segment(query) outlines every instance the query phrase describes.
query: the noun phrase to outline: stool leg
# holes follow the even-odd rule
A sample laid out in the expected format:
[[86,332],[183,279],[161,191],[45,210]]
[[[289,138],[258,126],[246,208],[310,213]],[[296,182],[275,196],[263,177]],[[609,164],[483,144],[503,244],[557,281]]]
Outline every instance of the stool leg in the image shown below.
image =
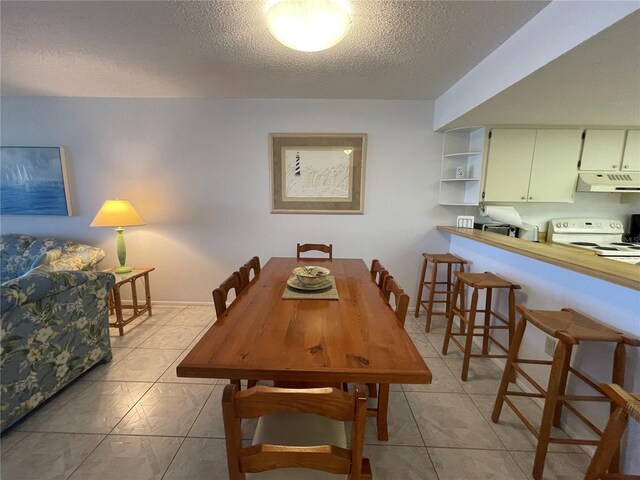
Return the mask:
[[425,257],[423,264],[419,284],[416,307],[414,316],[418,318],[422,299],[422,297],[426,273],[428,260]]
[[[466,308],[465,289],[465,285],[461,283],[460,288],[460,298],[461,308],[464,309]],[[459,326],[459,332],[464,334],[466,330],[466,326],[464,322],[460,321]],[[460,264],[460,272],[464,272],[464,265]]]
[[[624,380],[626,364],[626,357],[625,344],[621,342],[616,345],[614,352],[612,376],[612,382],[617,384],[622,387],[624,386]],[[619,473],[620,453],[619,446],[609,465],[609,473]],[[615,403],[611,402],[611,412],[613,413],[616,409]]]
[[[513,287],[509,289],[508,300],[508,345],[509,351],[511,348],[511,344],[513,341],[516,321],[515,306],[515,290]],[[516,383],[516,372],[513,368],[511,376],[510,381]]]
[[[572,349],[572,345],[567,345],[567,354],[561,375],[558,394],[560,395],[564,395],[566,388],[571,358]],[[563,402],[559,401],[556,406],[554,413],[553,422],[553,426],[557,427],[561,427],[561,416],[562,412]]]
[[564,341],[559,341],[555,349],[549,380],[540,428],[532,475],[535,480],[541,480],[543,475],[545,461],[547,453],[554,413],[558,399],[557,399],[560,387],[560,383],[565,365],[568,351],[567,345]]
[[467,381],[470,358],[473,341],[473,336],[475,329],[475,318],[477,309],[478,295],[478,289],[474,287],[473,291],[469,315],[467,319],[467,331],[463,362],[461,377],[462,381]]
[[432,271],[431,284],[427,309],[425,331],[430,332],[431,327],[431,323],[433,311],[433,305],[436,286],[437,279],[437,275],[438,263],[433,261],[432,267]]
[[460,285],[461,283],[458,277],[454,284],[452,302],[448,317],[447,318],[447,324],[443,346],[442,350],[443,356],[447,354],[449,342],[451,335],[453,320],[455,313]]
[[489,353],[489,327],[491,323],[491,317],[492,295],[492,288],[487,288],[486,291],[485,303],[484,324],[483,336],[482,353],[486,355]]
[[446,288],[445,305],[445,319],[448,314],[450,307],[452,288],[452,280],[451,282],[452,274],[452,268],[453,266],[450,262],[447,266],[447,274],[445,288]]
[[509,380],[515,372],[514,364],[517,360],[521,343],[523,338],[527,323],[525,319],[521,318],[520,322],[517,324],[513,340],[510,346],[507,360],[494,406],[491,419],[494,423],[498,423],[506,393],[509,385]]

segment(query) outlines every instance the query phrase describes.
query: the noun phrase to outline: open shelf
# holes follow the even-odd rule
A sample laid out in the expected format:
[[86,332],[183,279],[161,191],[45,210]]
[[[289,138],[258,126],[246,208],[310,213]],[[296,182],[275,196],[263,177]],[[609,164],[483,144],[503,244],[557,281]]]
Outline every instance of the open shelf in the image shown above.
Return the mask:
[[479,205],[480,184],[485,137],[485,127],[464,127],[445,131],[444,136],[443,151],[441,173],[440,196],[439,204],[444,205]]

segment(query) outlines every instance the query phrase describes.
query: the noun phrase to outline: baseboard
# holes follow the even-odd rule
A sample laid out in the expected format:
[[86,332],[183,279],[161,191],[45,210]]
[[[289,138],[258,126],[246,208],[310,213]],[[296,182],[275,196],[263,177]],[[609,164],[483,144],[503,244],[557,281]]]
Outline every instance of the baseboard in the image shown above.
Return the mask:
[[179,307],[194,306],[202,306],[214,308],[213,302],[204,302],[182,301],[170,301],[152,300],[152,306],[156,305],[161,306],[175,306]]

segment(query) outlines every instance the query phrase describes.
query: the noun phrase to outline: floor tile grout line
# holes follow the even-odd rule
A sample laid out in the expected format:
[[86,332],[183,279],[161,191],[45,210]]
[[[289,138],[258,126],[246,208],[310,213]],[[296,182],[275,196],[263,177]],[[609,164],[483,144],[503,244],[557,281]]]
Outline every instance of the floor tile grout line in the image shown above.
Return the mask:
[[180,451],[180,450],[184,444],[187,438],[188,437],[182,437],[182,441],[181,441],[172,458],[171,459],[162,475],[161,479],[159,480],[163,480],[171,467],[172,464],[175,459]]
[[403,389],[402,393],[406,401],[419,434],[421,438],[423,443],[423,447],[426,452],[434,472],[438,480],[441,480],[429,451],[425,440],[412,408],[410,403],[406,395],[406,391],[405,393]]

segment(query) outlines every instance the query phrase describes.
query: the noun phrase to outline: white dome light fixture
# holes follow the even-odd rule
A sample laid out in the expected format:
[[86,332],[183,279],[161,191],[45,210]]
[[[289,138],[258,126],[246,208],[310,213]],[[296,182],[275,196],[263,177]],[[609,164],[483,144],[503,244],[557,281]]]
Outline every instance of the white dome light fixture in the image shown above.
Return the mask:
[[346,36],[351,24],[351,8],[347,0],[269,0],[265,6],[265,13],[269,31],[279,42],[292,49],[307,52],[314,52],[327,49],[337,44]]

